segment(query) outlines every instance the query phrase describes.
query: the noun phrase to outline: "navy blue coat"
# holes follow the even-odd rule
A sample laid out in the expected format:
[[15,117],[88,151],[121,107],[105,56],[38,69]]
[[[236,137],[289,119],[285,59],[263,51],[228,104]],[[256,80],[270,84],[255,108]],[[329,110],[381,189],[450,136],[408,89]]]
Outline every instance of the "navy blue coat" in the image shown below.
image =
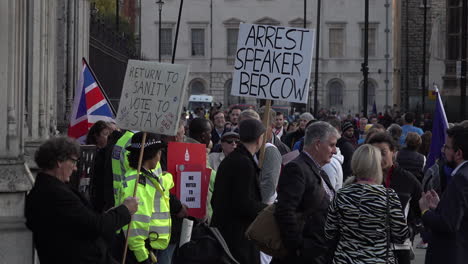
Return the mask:
[[437,208],[434,210],[430,210],[425,213],[422,218],[425,227],[430,229],[431,233],[429,241],[429,246],[427,250],[425,264],[432,264],[447,263],[454,264],[464,264],[468,263],[468,163],[465,163],[455,175],[442,196]]

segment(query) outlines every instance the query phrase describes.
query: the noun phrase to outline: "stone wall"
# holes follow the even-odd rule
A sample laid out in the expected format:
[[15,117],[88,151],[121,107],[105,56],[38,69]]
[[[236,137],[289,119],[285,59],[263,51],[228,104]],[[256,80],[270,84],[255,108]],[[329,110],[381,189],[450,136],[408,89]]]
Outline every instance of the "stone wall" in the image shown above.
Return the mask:
[[3,129],[0,129],[0,263],[33,263],[32,236],[25,226],[24,205],[26,192],[32,188],[32,179],[31,174],[25,165],[23,157],[23,139],[25,88],[27,81],[26,74],[26,43],[28,7],[27,0],[0,1],[0,31],[4,33],[0,38],[0,63],[0,81],[3,85],[0,91],[0,121]]
[[[401,86],[402,91],[401,96],[403,110],[408,102],[410,109],[415,110],[413,109],[421,100],[421,81],[423,70],[422,66],[423,60],[423,52],[424,38],[423,40],[424,13],[423,0],[409,0],[401,2],[401,61]],[[430,45],[433,11],[433,6],[435,2],[445,0],[432,0],[433,4],[428,0],[427,4],[426,50],[426,77],[428,74],[428,70],[430,54]],[[412,101],[410,97],[416,98]],[[414,102],[416,99],[418,103]],[[408,42],[407,40],[408,33]],[[427,88],[427,80],[426,85]]]
[[4,33],[0,37],[0,78],[0,82],[4,84],[0,90],[0,121],[2,125],[0,131],[0,263],[29,264],[34,262],[32,235],[25,225],[24,211],[26,194],[33,186],[34,178],[30,170],[36,166],[32,160],[35,150],[46,139],[56,134],[57,126],[68,124],[68,117],[66,109],[71,107],[70,103],[81,67],[81,57],[86,56],[89,43],[89,0],[69,0],[65,1],[47,0],[6,0],[0,2],[0,31]]

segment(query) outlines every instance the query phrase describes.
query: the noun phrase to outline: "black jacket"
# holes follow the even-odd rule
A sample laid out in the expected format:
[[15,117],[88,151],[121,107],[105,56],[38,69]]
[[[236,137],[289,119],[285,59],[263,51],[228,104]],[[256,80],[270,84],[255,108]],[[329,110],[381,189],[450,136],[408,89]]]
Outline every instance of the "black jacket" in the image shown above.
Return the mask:
[[[306,263],[317,264],[328,263],[329,257],[325,239],[324,228],[330,201],[322,185],[322,181],[325,181],[331,191],[333,189],[325,172],[321,171],[307,155],[302,152],[298,157],[285,166],[279,180],[278,187],[278,200],[275,215],[280,231],[283,242],[289,251],[289,255],[282,259],[275,259],[273,263]],[[303,229],[298,225],[296,213],[301,213],[305,215],[305,223]]]
[[281,140],[285,143],[285,145],[291,149],[293,149],[295,143],[301,139],[303,136],[304,138],[305,133],[303,130],[299,129],[296,130],[296,131],[288,133],[289,134],[283,135],[283,136]]
[[[388,187],[384,178],[384,185],[388,188],[389,187],[395,190],[400,200],[403,211],[408,204],[409,206],[409,211],[408,215],[407,220],[409,226],[414,229],[420,222],[420,218],[421,212],[419,206],[419,199],[421,198],[421,194],[423,190],[422,185],[416,177],[410,172],[404,169],[399,166],[395,166],[392,172],[389,186]],[[385,174],[383,178],[388,177]]]
[[342,136],[337,142],[337,146],[340,150],[344,158],[344,161],[342,165],[343,175],[343,181],[344,181],[349,177],[352,175],[351,162],[352,156],[355,150],[355,149],[352,143],[347,139]]
[[113,207],[115,202],[114,199],[113,179],[112,162],[112,154],[113,148],[118,140],[123,134],[123,132],[117,130],[112,132],[108,139],[108,144],[102,149],[97,150],[95,159],[94,164],[93,177],[91,180],[92,187],[91,190],[91,201],[94,207],[97,212],[104,212]]
[[421,182],[422,182],[424,174],[423,173],[424,161],[425,159],[423,155],[415,151],[412,151],[406,148],[403,148],[398,152],[397,156],[397,160],[396,160],[399,166],[410,172]]
[[257,215],[266,205],[261,202],[261,196],[259,184],[259,169],[251,153],[241,144],[221,162],[216,175],[213,195],[211,201],[213,212],[211,223],[213,227],[217,227],[223,236],[232,254],[237,261],[242,264],[250,264],[259,263],[259,251],[253,243],[245,238],[245,232]]
[[26,225],[32,230],[34,242],[38,253],[40,262],[48,264],[61,263],[98,263],[102,264],[115,263],[109,254],[108,243],[117,230],[130,222],[130,213],[123,204],[103,214],[98,214],[93,211],[86,199],[68,185],[49,175],[43,173],[39,173],[33,188],[26,198]]
[[438,263],[463,264],[468,263],[468,164],[464,164],[453,178],[443,195],[436,209],[427,211],[422,218],[425,227],[429,229],[431,233],[429,240],[429,245],[426,256],[426,264],[440,264]]
[[[215,128],[213,128],[213,130],[211,132],[211,140],[213,144],[214,145],[219,144],[221,139],[221,138],[218,134]],[[225,128],[221,134],[221,136],[225,133],[227,132]]]

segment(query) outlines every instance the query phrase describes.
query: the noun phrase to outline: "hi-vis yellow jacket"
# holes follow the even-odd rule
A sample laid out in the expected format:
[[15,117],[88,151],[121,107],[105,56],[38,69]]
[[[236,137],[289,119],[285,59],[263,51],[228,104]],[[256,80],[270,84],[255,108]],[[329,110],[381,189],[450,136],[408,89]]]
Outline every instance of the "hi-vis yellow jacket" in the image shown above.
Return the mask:
[[135,132],[130,131],[126,131],[118,140],[113,148],[112,155],[112,163],[113,180],[114,196],[115,206],[119,205],[123,202],[122,191],[122,185],[124,182],[124,178],[127,171],[131,169],[129,165],[128,159],[126,154],[129,153],[126,149],[131,143],[131,139]]
[[[136,196],[140,198],[138,211],[133,215],[128,239],[129,249],[132,250],[138,261],[141,262],[148,258],[149,253],[145,246],[145,240],[150,237],[150,244],[153,249],[166,249],[170,240],[171,222],[170,207],[169,202],[170,196],[169,191],[174,185],[173,179],[171,173],[162,173],[160,163],[158,163],[156,169],[150,172],[142,168],[140,174],[137,192]],[[123,184],[123,197],[127,197],[132,196],[136,182],[137,171],[132,169],[125,174],[125,184]],[[125,235],[129,225],[123,227]]]

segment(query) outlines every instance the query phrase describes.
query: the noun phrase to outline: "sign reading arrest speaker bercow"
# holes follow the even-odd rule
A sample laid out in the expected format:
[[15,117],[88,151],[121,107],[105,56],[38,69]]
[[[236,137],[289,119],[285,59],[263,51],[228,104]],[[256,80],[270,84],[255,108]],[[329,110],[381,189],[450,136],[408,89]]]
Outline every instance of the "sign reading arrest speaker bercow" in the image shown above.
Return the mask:
[[250,97],[254,97],[258,99],[266,99],[286,101],[300,103],[307,103],[311,67],[314,44],[315,31],[311,29],[285,27],[279,26],[241,24],[239,30],[237,50],[235,58],[235,68],[232,86],[231,94],[237,96]]
[[188,72],[188,66],[184,65],[162,63],[147,61],[129,60],[128,63],[118,111],[116,119],[118,126],[123,129],[136,130],[172,136],[176,135],[185,95],[185,85]]

